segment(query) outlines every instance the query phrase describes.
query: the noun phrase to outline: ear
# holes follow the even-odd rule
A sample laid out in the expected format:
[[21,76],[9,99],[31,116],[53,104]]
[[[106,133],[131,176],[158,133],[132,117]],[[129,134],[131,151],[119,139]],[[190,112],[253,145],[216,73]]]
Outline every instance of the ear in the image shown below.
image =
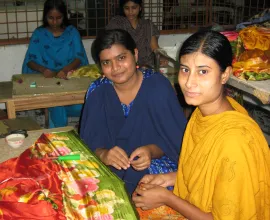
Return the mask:
[[134,54],[136,63],[138,62],[138,49],[136,47],[134,50]]
[[222,84],[226,84],[226,82],[227,82],[229,78],[232,73],[232,67],[230,66],[228,66],[222,74],[221,77],[221,82]]

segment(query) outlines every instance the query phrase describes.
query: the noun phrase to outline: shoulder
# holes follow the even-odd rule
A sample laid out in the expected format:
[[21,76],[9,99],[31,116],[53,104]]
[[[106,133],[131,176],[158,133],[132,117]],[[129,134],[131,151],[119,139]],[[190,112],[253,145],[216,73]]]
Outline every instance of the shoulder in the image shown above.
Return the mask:
[[97,91],[99,91],[103,89],[104,87],[104,85],[111,84],[113,83],[107,78],[105,77],[101,77],[99,78],[92,83],[91,84],[88,89],[88,90],[86,94],[86,99],[91,95],[92,95]]
[[72,25],[70,25],[66,27],[64,31],[65,34],[68,34],[72,36],[78,37],[79,36],[80,37],[79,31],[76,29],[77,28]]
[[174,93],[173,87],[172,86],[169,80],[159,72],[155,72],[154,70],[150,69],[144,69],[146,70],[141,70],[143,74],[145,79],[144,79],[147,89],[148,90],[155,94],[159,95],[162,97],[166,96],[172,93],[172,92]]

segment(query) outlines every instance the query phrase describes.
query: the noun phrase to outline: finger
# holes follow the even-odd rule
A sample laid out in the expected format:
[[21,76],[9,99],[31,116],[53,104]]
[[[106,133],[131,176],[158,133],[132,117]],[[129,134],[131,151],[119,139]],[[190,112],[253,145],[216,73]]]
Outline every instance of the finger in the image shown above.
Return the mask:
[[137,157],[141,156],[140,155],[140,153],[139,149],[136,149],[136,150],[132,152],[129,158],[130,163],[132,161],[137,161],[136,158]]
[[111,163],[111,167],[112,166],[117,169],[120,170],[122,169],[122,167],[116,163]]

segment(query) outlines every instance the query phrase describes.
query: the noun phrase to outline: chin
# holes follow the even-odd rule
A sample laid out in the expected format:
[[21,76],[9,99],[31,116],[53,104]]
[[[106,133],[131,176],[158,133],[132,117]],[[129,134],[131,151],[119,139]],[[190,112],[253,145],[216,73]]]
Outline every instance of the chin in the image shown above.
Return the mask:
[[201,102],[198,100],[194,98],[187,97],[183,97],[185,98],[185,102],[189,105],[195,106],[199,106]]

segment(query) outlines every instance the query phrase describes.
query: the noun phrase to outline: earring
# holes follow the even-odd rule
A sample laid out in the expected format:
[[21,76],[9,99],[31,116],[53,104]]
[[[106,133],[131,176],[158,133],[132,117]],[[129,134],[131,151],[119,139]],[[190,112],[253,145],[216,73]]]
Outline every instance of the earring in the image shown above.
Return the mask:
[[138,70],[139,67],[138,62],[136,62],[136,67]]

